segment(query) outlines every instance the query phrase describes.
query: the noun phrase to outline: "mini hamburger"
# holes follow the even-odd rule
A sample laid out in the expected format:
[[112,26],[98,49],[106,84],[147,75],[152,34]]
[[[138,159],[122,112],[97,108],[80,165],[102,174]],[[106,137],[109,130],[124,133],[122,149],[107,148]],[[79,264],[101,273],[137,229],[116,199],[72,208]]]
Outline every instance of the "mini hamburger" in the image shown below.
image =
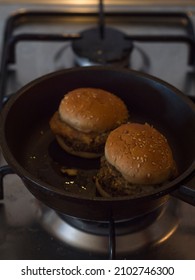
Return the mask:
[[102,196],[106,197],[123,196],[127,195],[135,197],[149,193],[160,186],[164,183],[174,178],[177,174],[177,170],[171,149],[165,137],[161,133],[151,126],[147,124],[129,123],[120,126],[111,132],[108,137],[105,146],[105,154],[101,159],[101,167],[97,175],[96,180],[97,189]]
[[100,156],[103,154],[105,142],[110,131],[114,129],[123,123],[127,122],[128,118],[128,111],[123,101],[115,95],[107,91],[96,88],[78,88],[67,93],[61,101],[57,112],[55,112],[50,121],[50,127],[62,149],[71,154],[82,157],[89,158],[95,158]]

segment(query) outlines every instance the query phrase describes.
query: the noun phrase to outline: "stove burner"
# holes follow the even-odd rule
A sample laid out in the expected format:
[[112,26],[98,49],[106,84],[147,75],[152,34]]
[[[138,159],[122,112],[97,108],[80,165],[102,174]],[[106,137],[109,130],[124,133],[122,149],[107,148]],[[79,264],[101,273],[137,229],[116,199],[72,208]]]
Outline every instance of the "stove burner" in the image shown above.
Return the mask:
[[[148,214],[130,221],[115,222],[116,231],[115,229],[116,234],[115,238],[116,242],[116,253],[118,254],[131,253],[146,248],[147,246],[160,244],[171,236],[177,228],[179,223],[177,216],[175,212],[176,206],[173,202],[170,202],[158,209],[149,215]],[[58,214],[50,208],[42,208],[41,224],[47,231],[58,239],[69,245],[81,250],[98,253],[105,254],[109,252],[109,223],[82,221],[75,218],[62,216]]]
[[[161,206],[153,211],[144,215],[133,218],[128,220],[122,221],[115,221],[115,227],[116,235],[123,235],[128,233],[129,234],[135,232],[140,231],[148,226],[152,223],[158,218],[162,211],[164,207],[165,206]],[[109,223],[108,221],[104,222],[91,221],[83,220],[61,214],[58,215],[66,222],[70,225],[78,229],[92,234],[101,235],[108,235],[109,227]]]
[[125,34],[118,30],[111,28],[105,28],[104,32],[105,33],[101,35],[98,28],[91,28],[80,33],[82,38],[72,42],[72,48],[75,54],[75,60],[76,64],[80,66],[103,65],[109,65],[127,67],[129,63],[129,57],[131,52],[133,48],[133,43],[129,40],[125,40]]

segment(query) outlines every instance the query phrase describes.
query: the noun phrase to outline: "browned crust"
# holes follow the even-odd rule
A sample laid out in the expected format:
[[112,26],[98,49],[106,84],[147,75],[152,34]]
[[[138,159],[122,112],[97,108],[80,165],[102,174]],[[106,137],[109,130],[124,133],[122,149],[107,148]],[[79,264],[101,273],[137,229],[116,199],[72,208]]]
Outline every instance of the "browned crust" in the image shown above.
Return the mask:
[[101,156],[103,154],[101,153],[90,152],[82,151],[78,151],[73,149],[73,147],[69,146],[65,143],[63,138],[61,136],[57,135],[56,134],[56,139],[61,148],[68,153],[79,157],[86,158],[97,158]]

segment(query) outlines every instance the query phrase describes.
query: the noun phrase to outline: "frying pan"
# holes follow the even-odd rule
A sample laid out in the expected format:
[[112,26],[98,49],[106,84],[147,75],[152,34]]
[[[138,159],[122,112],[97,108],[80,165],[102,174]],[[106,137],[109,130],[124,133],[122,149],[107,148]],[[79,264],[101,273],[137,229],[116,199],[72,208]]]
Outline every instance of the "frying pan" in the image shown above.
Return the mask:
[[[153,211],[164,204],[172,194],[195,205],[195,192],[190,185],[194,177],[195,163],[195,105],[177,89],[161,80],[146,74],[130,70],[99,66],[97,67],[73,68],[51,73],[33,81],[18,91],[7,103],[2,110],[0,131],[2,151],[6,160],[11,167],[21,178],[26,186],[35,197],[50,207],[64,214],[82,219],[104,221],[110,220],[111,216],[115,221],[130,219]],[[179,172],[178,177],[149,193],[145,193],[138,197],[103,198],[98,195],[94,183],[94,177],[99,167],[99,159],[82,159],[66,154],[57,144],[48,124],[52,114],[56,111],[63,96],[69,91],[80,87],[95,87],[107,90],[119,96],[127,105],[131,121],[151,124],[166,136],[173,152]],[[62,172],[67,169],[77,169],[77,175],[72,177]]]

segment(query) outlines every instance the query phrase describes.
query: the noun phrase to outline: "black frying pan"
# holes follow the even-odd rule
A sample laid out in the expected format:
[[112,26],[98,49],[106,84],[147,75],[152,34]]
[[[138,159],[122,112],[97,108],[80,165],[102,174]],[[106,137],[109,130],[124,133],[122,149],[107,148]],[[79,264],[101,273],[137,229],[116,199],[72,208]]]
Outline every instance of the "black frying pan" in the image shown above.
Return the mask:
[[[94,220],[109,220],[111,216],[116,220],[129,219],[152,211],[167,201],[170,194],[174,194],[195,204],[195,195],[193,189],[186,185],[195,170],[195,109],[194,104],[175,88],[158,79],[142,73],[128,70],[122,70],[103,67],[90,67],[64,70],[47,75],[32,82],[20,90],[5,106],[2,113],[1,128],[1,144],[4,156],[8,163],[22,179],[27,187],[36,197],[47,205],[65,214],[83,219]],[[171,182],[157,189],[152,193],[147,193],[138,198],[132,197],[113,198],[109,199],[103,198],[97,194],[93,179],[99,167],[99,160],[82,159],[66,154],[57,144],[49,128],[49,119],[56,110],[64,94],[77,87],[98,87],[109,91],[117,95],[124,100],[129,110],[131,120],[137,122],[147,122],[162,132],[167,138],[171,146],[179,171],[179,176]],[[62,172],[63,168],[75,168],[79,171],[77,176],[71,177]]]

